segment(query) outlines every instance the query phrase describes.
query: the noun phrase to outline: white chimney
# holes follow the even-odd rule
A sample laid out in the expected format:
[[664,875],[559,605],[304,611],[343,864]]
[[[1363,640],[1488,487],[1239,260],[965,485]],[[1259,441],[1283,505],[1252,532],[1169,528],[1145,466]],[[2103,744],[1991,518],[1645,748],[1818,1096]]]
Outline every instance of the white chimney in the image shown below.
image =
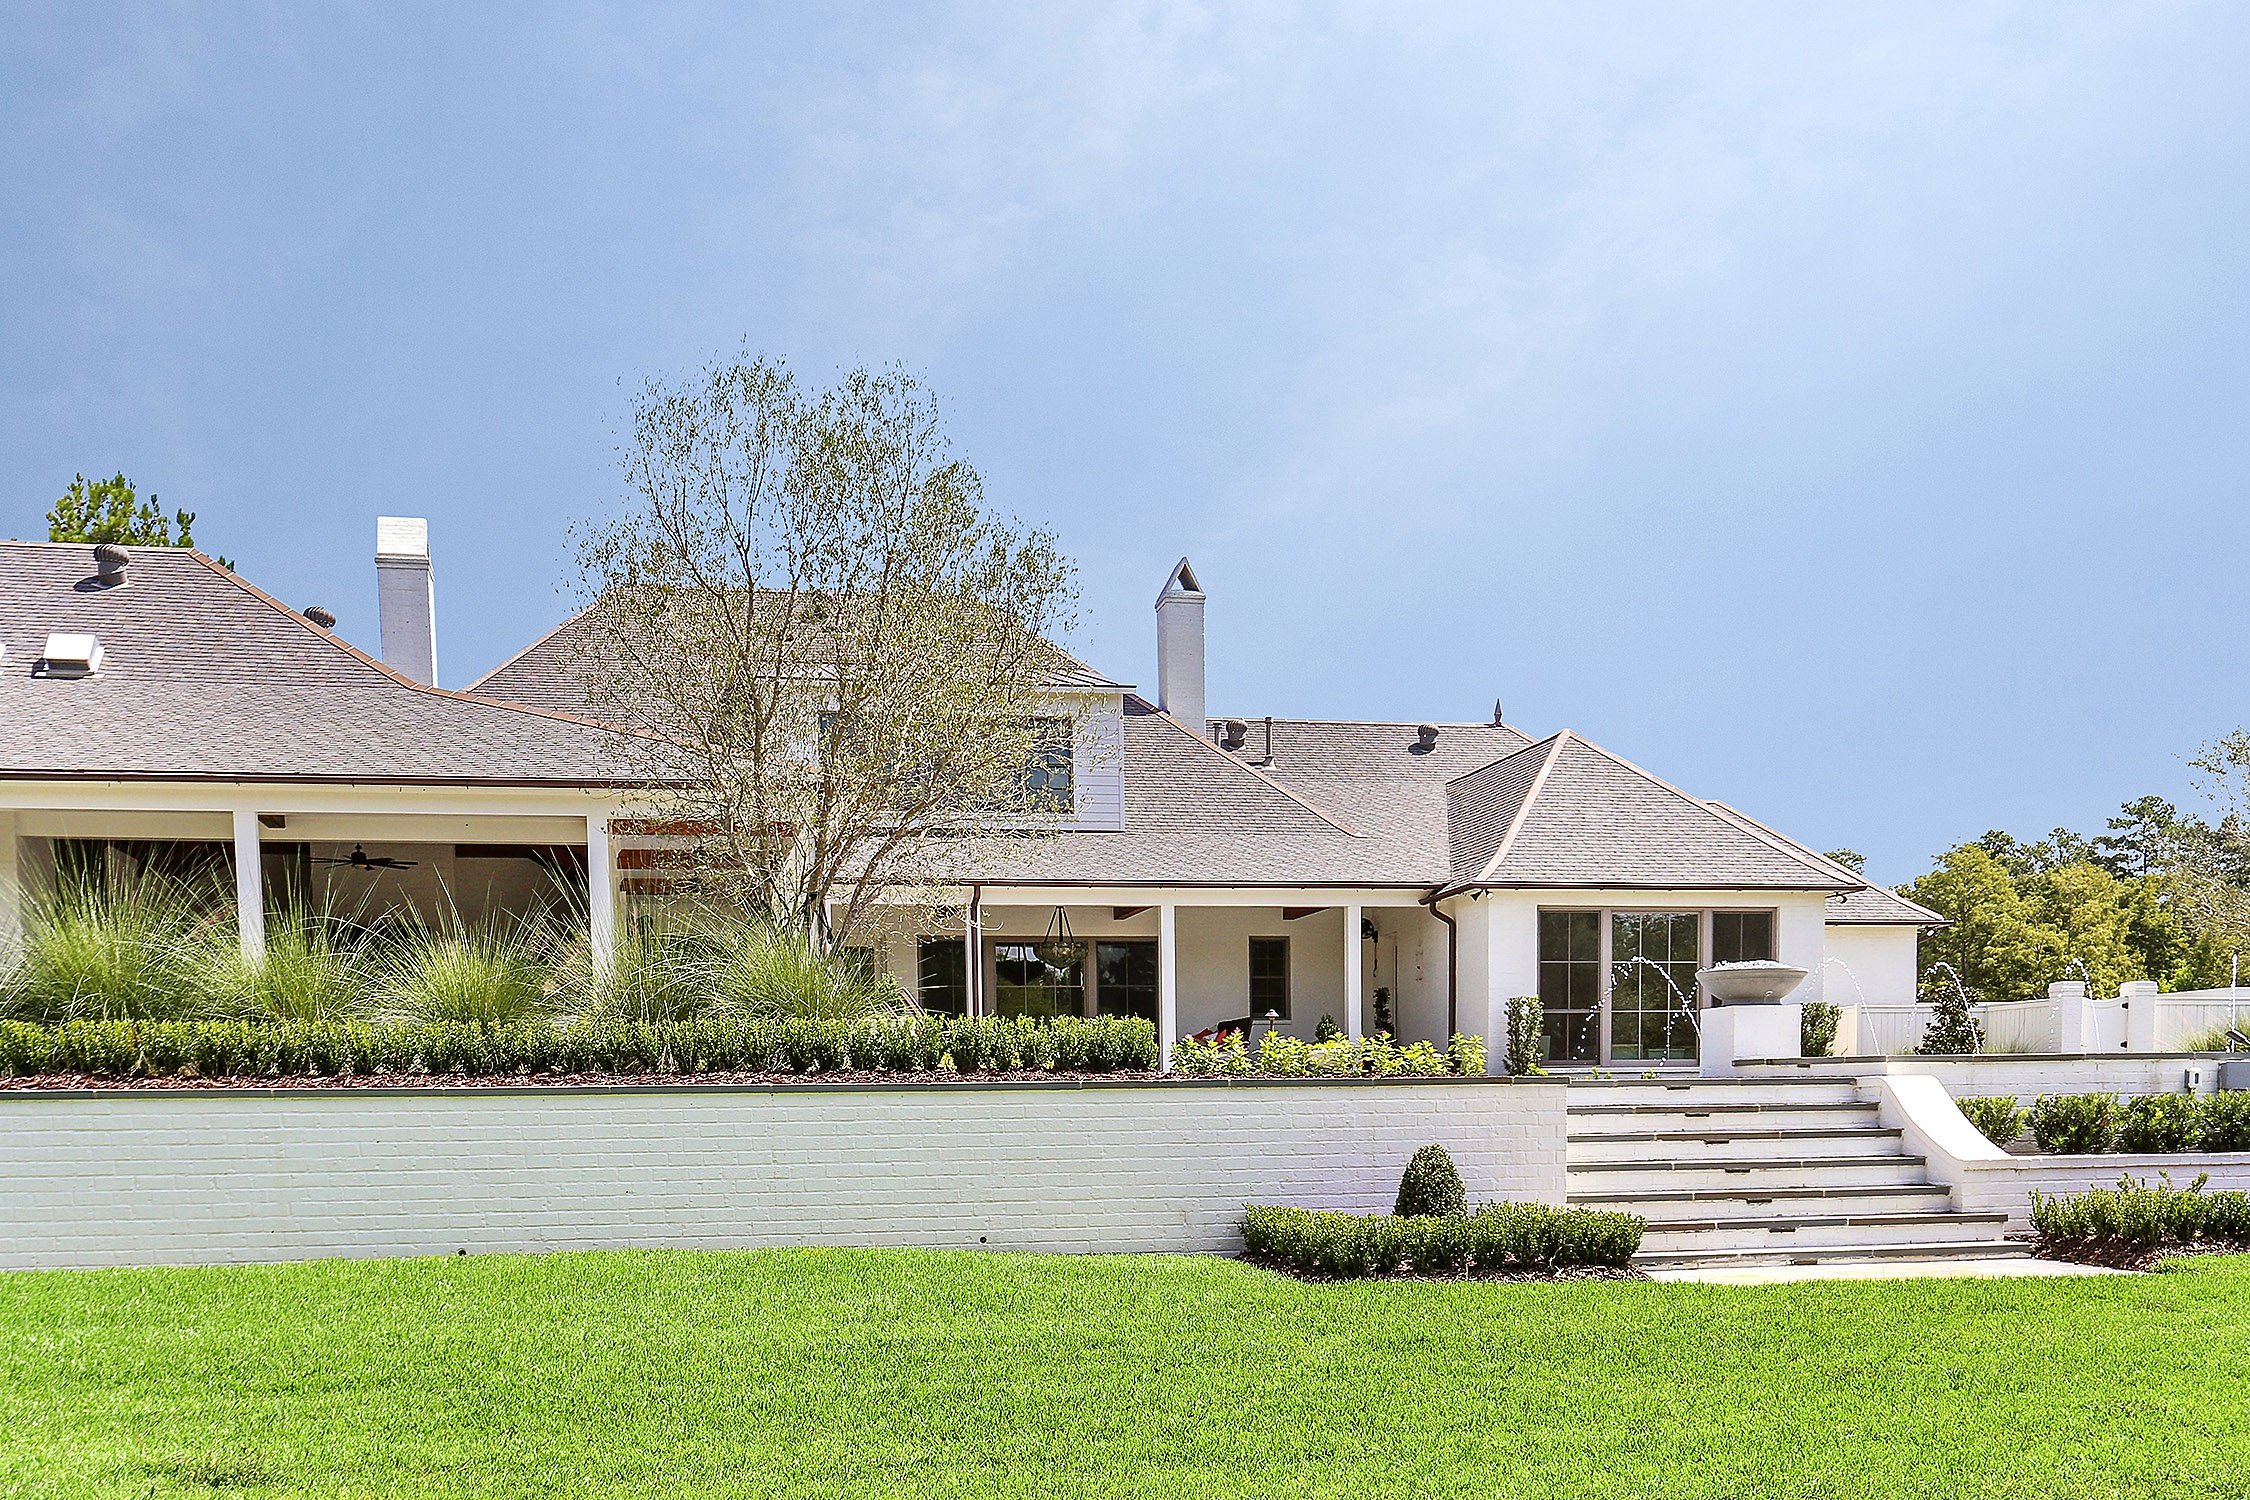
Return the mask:
[[378,608],[382,660],[400,673],[422,683],[435,685],[437,664],[434,613],[434,589],[428,542],[428,524],[425,518],[378,517],[376,563],[378,578]]
[[1205,689],[1205,597],[1188,560],[1184,556],[1172,571],[1156,602],[1158,649],[1158,706],[1187,724],[1199,735],[1207,732]]

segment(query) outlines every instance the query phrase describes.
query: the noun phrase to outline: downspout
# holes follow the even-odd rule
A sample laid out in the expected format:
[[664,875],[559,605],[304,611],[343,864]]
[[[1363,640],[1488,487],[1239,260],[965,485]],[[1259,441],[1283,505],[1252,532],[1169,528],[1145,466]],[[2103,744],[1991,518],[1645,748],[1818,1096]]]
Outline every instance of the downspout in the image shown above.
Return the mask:
[[1442,897],[1439,893],[1421,899],[1432,916],[1445,925],[1447,932],[1448,1023],[1447,1032],[1448,1041],[1458,1033],[1457,998],[1457,958],[1458,936],[1456,920],[1441,910],[1438,903]]

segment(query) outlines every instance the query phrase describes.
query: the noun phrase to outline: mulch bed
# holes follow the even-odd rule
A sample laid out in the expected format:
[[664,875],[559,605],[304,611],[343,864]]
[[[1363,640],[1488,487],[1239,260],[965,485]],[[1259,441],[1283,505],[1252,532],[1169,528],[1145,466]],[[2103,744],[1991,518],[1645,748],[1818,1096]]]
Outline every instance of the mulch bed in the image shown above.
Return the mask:
[[369,1092],[439,1089],[469,1091],[503,1088],[610,1086],[670,1087],[753,1086],[827,1084],[909,1084],[935,1086],[1013,1083],[1080,1084],[1089,1081],[1116,1082],[1154,1081],[1164,1076],[1153,1072],[1063,1073],[1029,1071],[997,1073],[838,1071],[809,1074],[745,1072],[669,1073],[538,1073],[483,1075],[384,1074],[369,1076],[224,1077],[210,1078],[172,1076],[133,1078],[72,1074],[0,1078],[0,1092],[100,1091],[105,1092],[184,1092],[240,1089]]
[[1472,1271],[1444,1274],[1410,1272],[1384,1276],[1357,1277],[1329,1275],[1302,1269],[1268,1257],[1243,1254],[1236,1259],[1303,1283],[1326,1285],[1365,1281],[1444,1283],[1511,1282],[1648,1281],[1653,1278],[1637,1267],[1580,1266],[1512,1269],[1498,1272]]
[[2167,1261],[2211,1255],[2250,1254],[2250,1241],[2198,1241],[2190,1243],[2147,1246],[2124,1242],[2100,1241],[2069,1243],[2040,1241],[2032,1246],[2033,1253],[2040,1258],[2131,1271],[2148,1271]]

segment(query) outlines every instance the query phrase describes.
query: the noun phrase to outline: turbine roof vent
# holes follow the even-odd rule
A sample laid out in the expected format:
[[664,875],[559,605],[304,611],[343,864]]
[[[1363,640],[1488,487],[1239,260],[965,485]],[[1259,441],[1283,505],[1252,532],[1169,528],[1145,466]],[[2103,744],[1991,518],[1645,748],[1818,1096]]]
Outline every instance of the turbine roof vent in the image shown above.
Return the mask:
[[124,587],[127,582],[127,570],[132,557],[127,549],[118,544],[105,542],[93,546],[92,553],[99,581],[104,588]]

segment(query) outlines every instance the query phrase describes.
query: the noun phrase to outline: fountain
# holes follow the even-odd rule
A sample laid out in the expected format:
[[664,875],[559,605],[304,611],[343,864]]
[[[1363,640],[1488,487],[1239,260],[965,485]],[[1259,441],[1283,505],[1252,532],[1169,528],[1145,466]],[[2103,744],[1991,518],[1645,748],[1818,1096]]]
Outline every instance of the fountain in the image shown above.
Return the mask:
[[1742,1059],[1795,1058],[1801,1055],[1803,1005],[1786,1003],[1786,998],[1807,976],[1807,970],[1773,961],[1753,961],[1718,965],[1698,971],[1698,979],[1715,1002],[1701,1030],[1701,1074],[1707,1078],[1735,1074]]

